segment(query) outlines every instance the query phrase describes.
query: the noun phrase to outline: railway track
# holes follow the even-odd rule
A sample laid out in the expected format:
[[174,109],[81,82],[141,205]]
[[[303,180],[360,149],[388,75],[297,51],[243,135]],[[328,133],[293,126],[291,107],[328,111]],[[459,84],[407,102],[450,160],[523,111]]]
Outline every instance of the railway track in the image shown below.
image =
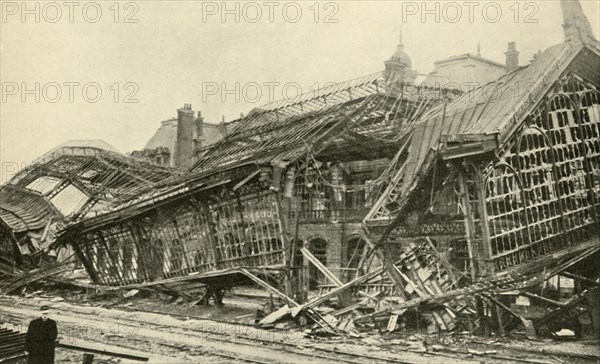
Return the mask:
[[[384,362],[395,363],[410,363],[410,362],[393,359],[387,359],[366,355],[341,353],[326,349],[313,347],[314,346],[306,346],[312,349],[330,354],[332,353],[344,355],[354,355],[366,360],[383,360]],[[238,322],[233,322],[211,318],[210,320],[218,323],[248,327],[248,328],[257,329],[256,325]],[[329,360],[339,361],[349,363],[357,363],[356,361],[319,354],[311,354],[311,356]],[[281,342],[276,343],[284,346],[284,350],[290,352],[303,355],[308,355],[293,349],[296,345],[291,343]],[[168,315],[187,319],[208,320],[205,318],[200,316],[179,314],[173,313],[168,313]],[[165,314],[164,312],[146,309],[135,309],[139,311],[158,314]],[[248,339],[264,344],[266,343],[273,344],[272,341],[263,340],[249,337]],[[268,331],[282,332],[286,332],[289,330],[277,328],[269,328]],[[228,341],[224,339],[213,337],[212,339],[223,341]],[[210,332],[209,334],[214,334],[214,332]],[[216,333],[219,334],[226,335],[222,333]]]
[[[443,354],[419,354],[410,352],[394,353],[387,355],[341,351],[335,348],[320,347],[305,339],[295,342],[285,341],[281,331],[263,330],[258,332],[272,334],[266,339],[231,330],[235,325],[249,329],[258,330],[254,325],[226,322],[219,323],[228,326],[221,330],[215,330],[216,326],[177,327],[174,323],[169,325],[129,318],[124,310],[119,318],[85,313],[86,308],[65,304],[58,308],[65,317],[56,317],[59,322],[71,322],[100,320],[107,325],[129,325],[140,328],[134,336],[128,336],[125,340],[117,335],[113,341],[105,335],[100,342],[112,341],[111,344],[131,349],[144,347],[148,350],[159,346],[171,354],[189,355],[200,350],[202,355],[197,358],[206,359],[206,355],[231,361],[266,364],[284,362],[335,362],[355,364],[366,363],[384,363],[453,362],[470,362],[471,360],[459,355]],[[5,308],[2,313],[4,321],[8,317],[14,324],[37,314],[38,304],[27,300],[2,297],[0,301]],[[211,323],[215,321],[197,317],[197,320]],[[168,335],[166,341],[164,333]],[[173,344],[174,340],[180,344]]]
[[[291,354],[301,362],[335,362],[355,364],[372,363],[412,363],[410,362],[357,354],[334,352],[320,348],[308,348],[317,352],[309,352],[292,348],[293,344],[281,343],[238,336],[233,340],[225,334],[217,334],[203,330],[201,340],[217,341],[238,347],[245,346],[250,350],[257,347],[257,343],[266,346],[277,352],[283,352]],[[282,362],[275,354],[272,361],[248,356],[235,355],[225,351],[208,349],[200,344],[201,350],[193,346],[172,344],[156,338],[138,336],[127,338],[127,346],[117,338],[104,338],[101,342],[130,349],[135,348],[157,349],[157,346],[164,348],[160,351],[164,357],[164,350],[169,354],[181,353],[193,357],[195,352],[200,352],[198,358],[205,360],[209,357],[214,357],[241,362],[263,364],[270,364]],[[17,323],[23,320],[24,316],[4,313],[3,318],[13,323]],[[160,325],[144,325],[145,327],[159,331],[167,328]],[[185,333],[191,336],[197,336],[197,334]]]

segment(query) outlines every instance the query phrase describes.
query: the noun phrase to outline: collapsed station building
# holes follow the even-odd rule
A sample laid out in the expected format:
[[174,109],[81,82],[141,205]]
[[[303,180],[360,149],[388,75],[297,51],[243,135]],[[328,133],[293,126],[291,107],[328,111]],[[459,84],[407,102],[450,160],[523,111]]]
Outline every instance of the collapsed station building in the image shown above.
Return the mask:
[[[271,319],[304,313],[325,328],[345,330],[368,322],[383,322],[390,331],[396,330],[409,310],[418,307],[429,310],[431,330],[451,330],[458,326],[488,328],[503,332],[513,327],[516,318],[542,332],[551,318],[598,299],[600,244],[600,47],[577,1],[563,1],[565,42],[548,48],[527,65],[518,67],[514,45],[509,46],[505,71],[479,56],[458,57],[440,63],[433,77],[453,78],[449,70],[455,62],[483,63],[496,78],[469,93],[416,81],[417,76],[401,43],[383,71],[289,100],[283,100],[255,109],[239,120],[215,143],[202,149],[192,163],[176,169],[93,147],[63,148],[45,156],[2,187],[2,250],[13,251],[17,267],[25,245],[49,239],[49,247],[69,246],[96,284],[125,288],[144,287],[178,295],[186,299],[220,302],[225,289],[250,280],[282,298],[290,309]],[[554,311],[531,324],[510,308],[510,298],[518,295],[554,305]],[[539,286],[560,275],[577,281],[572,298],[562,304],[540,294]],[[322,319],[314,309],[334,297],[339,303],[331,321]],[[595,331],[600,329],[598,310],[590,310]],[[190,105],[179,110],[180,116],[195,119]]]

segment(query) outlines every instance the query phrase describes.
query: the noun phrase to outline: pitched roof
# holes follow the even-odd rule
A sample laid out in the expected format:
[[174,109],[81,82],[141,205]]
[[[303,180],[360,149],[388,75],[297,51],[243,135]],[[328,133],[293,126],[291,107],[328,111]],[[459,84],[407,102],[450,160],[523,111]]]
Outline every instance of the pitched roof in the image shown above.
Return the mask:
[[465,89],[490,82],[506,74],[505,66],[496,62],[477,55],[467,54],[455,56],[435,62],[435,70],[428,74],[423,83],[429,86],[433,87],[437,85],[445,85],[448,87],[457,87]]
[[311,143],[335,126],[340,120],[341,106],[354,100],[361,99],[376,92],[377,84],[381,77],[381,72],[346,83],[317,98],[314,92],[301,95],[295,100],[281,100],[253,110],[246,117],[242,119],[232,131],[207,151],[203,158],[193,165],[190,169],[190,173],[197,173],[217,167],[231,167],[247,163],[268,163],[274,160],[284,160],[290,161],[296,158],[306,150],[306,143]]
[[144,149],[155,149],[161,147],[166,148],[173,153],[175,145],[177,136],[177,118],[172,118],[168,120],[162,121],[160,126],[153,135],[148,141],[144,147]]
[[[439,148],[442,141],[451,142],[465,138],[469,139],[480,138],[495,138],[501,144],[508,140],[512,133],[547,90],[551,87],[563,72],[584,49],[590,49],[598,55],[598,48],[593,45],[584,45],[574,46],[567,44],[559,44],[549,48],[534,62],[527,66],[521,67],[489,84],[464,94],[446,105],[439,105],[423,115],[416,124],[408,151],[408,157],[402,170],[403,196],[408,196],[431,165],[432,157]],[[515,90],[520,90],[516,97]]]
[[465,53],[460,55],[452,56],[445,59],[439,60],[433,63],[437,66],[461,60],[469,59],[473,59],[483,63],[486,63],[499,68],[503,68],[506,66],[496,61],[494,61],[486,58],[479,55],[474,55],[469,53]]

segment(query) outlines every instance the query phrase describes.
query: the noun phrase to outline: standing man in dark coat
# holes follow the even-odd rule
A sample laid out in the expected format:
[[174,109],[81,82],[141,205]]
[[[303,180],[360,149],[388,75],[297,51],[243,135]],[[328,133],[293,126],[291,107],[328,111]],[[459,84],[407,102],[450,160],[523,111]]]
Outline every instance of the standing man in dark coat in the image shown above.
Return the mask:
[[25,345],[25,350],[28,354],[27,364],[54,364],[55,341],[57,337],[57,329],[56,322],[48,317],[49,313],[49,307],[45,305],[41,307],[41,317],[33,320],[30,322],[26,336]]

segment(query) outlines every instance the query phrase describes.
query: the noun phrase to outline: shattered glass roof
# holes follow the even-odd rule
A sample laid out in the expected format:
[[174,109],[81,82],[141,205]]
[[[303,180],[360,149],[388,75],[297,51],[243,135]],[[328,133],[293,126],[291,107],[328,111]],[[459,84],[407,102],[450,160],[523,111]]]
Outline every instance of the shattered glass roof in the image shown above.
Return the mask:
[[5,185],[0,188],[0,219],[11,229],[16,233],[44,228],[50,219],[56,221],[62,218],[62,215],[39,193],[12,185]]

